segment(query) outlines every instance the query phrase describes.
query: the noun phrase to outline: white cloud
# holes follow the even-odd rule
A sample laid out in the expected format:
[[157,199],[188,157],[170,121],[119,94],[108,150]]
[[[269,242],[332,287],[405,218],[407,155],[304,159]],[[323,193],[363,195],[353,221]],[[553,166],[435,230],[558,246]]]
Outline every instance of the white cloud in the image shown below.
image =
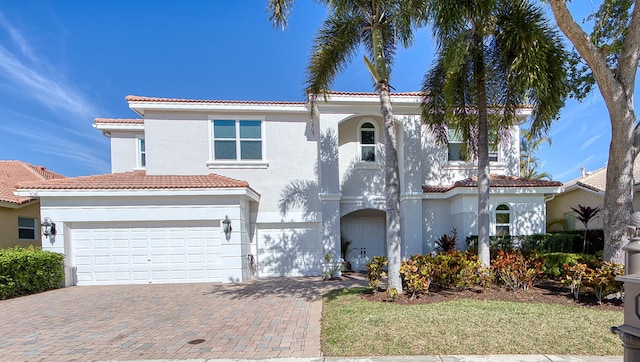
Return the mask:
[[38,62],[38,59],[35,54],[30,45],[20,32],[7,21],[4,15],[4,13],[0,12],[0,24],[9,34],[12,40],[18,47],[24,56],[28,58],[31,62]]
[[[38,57],[27,40],[18,29],[12,26],[0,11],[0,29],[4,29],[9,35],[18,51],[0,44],[0,78],[4,78],[22,89],[22,95],[35,99],[40,103],[52,109],[64,112],[67,117],[70,115],[84,119],[95,116],[98,112],[84,94],[59,76],[65,72],[50,67]],[[49,71],[44,69],[54,69]]]
[[590,146],[595,142],[602,137],[602,134],[600,134],[594,136],[582,143],[581,147],[580,145],[580,150],[584,150]]

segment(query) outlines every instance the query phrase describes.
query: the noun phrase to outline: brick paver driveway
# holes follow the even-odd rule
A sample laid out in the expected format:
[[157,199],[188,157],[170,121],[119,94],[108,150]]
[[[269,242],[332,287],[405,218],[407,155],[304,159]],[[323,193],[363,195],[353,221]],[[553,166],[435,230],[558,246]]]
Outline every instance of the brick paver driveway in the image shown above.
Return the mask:
[[337,281],[324,281],[319,278],[279,278],[258,280],[242,284],[168,284],[80,287],[66,288],[0,302],[0,361],[38,361],[163,359],[232,358],[320,357],[320,334],[321,296],[323,289],[351,285],[365,285],[364,279],[358,276]]

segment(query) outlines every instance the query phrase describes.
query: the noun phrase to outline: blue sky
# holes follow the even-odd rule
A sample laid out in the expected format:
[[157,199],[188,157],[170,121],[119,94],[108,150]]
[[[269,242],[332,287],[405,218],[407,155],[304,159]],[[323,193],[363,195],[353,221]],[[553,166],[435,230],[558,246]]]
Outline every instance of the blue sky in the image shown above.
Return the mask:
[[[324,8],[311,0],[296,0],[287,31],[277,31],[270,25],[266,11],[266,0],[229,1],[151,1],[0,0],[0,159],[21,160],[70,176],[110,173],[109,140],[92,127],[94,117],[136,118],[123,98],[127,95],[206,99],[303,101],[305,71],[315,33],[325,16]],[[581,104],[569,100],[559,120],[551,129],[552,146],[544,146],[537,156],[543,161],[542,170],[551,173],[556,180],[567,181],[579,176],[581,165],[591,171],[606,165],[610,136],[609,117],[599,93],[595,91]],[[391,83],[397,91],[418,91],[424,74],[433,60],[433,44],[429,32],[421,30],[412,49],[398,51]],[[332,89],[344,91],[372,91],[372,83],[359,55],[336,81]],[[592,3],[580,1],[581,6]]]

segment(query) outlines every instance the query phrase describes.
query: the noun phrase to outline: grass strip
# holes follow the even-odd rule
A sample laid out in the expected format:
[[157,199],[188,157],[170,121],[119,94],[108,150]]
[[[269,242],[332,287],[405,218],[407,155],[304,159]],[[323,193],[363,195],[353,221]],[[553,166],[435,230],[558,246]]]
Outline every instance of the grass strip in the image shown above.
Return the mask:
[[601,311],[590,308],[538,303],[520,303],[461,299],[448,302],[409,306],[391,303],[369,302],[361,299],[359,295],[369,288],[350,288],[327,291],[323,298],[322,335],[323,353],[328,356],[472,354],[540,354],[583,355],[623,355],[623,350],[619,337],[609,332],[609,327],[623,323],[623,312]]

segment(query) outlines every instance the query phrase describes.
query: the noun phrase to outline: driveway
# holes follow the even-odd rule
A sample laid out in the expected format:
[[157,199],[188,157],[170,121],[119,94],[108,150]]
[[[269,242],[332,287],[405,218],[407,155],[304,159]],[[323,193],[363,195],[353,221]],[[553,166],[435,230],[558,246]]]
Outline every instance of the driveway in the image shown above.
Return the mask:
[[0,302],[0,360],[22,361],[121,360],[150,359],[242,358],[320,357],[320,338],[321,296],[324,289],[367,284],[364,277],[357,275],[337,281],[324,281],[319,278],[278,278],[257,280],[242,284],[166,284],[70,287]]

